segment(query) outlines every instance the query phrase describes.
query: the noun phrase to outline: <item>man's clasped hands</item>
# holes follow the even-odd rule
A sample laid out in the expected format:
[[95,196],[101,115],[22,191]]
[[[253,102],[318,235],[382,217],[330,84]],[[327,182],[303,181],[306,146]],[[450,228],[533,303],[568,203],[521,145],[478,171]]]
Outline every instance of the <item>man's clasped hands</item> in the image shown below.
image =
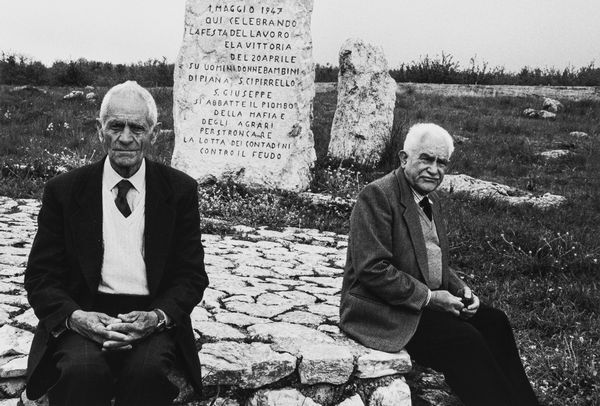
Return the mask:
[[76,310],[71,316],[68,321],[68,327],[78,333],[102,345],[102,351],[130,350],[134,342],[139,340],[154,332],[158,323],[158,317],[154,312],[140,311],[134,311],[124,314],[118,314],[117,317],[112,317],[106,314],[98,312],[91,312],[80,310]]

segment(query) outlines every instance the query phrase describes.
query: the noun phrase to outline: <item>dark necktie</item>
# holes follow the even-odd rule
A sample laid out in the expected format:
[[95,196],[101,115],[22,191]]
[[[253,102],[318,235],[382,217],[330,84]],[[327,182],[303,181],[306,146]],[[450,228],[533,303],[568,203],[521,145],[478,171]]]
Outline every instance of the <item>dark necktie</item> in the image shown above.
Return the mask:
[[428,198],[426,197],[422,199],[419,204],[430,221],[432,221],[432,207]]
[[127,202],[126,196],[128,192],[133,186],[128,180],[122,180],[116,185],[118,189],[117,196],[115,199],[115,203],[117,207],[124,217],[128,217],[131,213],[131,210]]

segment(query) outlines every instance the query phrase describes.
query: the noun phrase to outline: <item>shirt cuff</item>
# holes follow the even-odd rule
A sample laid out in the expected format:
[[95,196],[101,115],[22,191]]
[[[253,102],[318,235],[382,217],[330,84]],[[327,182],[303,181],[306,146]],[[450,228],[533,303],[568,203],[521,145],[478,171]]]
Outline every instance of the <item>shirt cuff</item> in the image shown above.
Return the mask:
[[165,322],[165,328],[167,328],[168,329],[173,327],[173,324],[171,318],[162,310],[157,308],[156,310],[162,314],[164,318]]
[[423,307],[425,308],[426,307],[429,305],[432,295],[432,291],[429,289],[428,288],[427,298]]

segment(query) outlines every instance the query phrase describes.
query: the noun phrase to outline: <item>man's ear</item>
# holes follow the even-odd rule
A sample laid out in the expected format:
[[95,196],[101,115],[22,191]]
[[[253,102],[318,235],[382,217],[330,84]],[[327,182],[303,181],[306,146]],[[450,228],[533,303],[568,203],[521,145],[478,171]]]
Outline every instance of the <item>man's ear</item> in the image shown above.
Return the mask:
[[401,168],[405,166],[407,162],[408,154],[403,150],[402,150],[398,152],[398,156],[400,160],[401,164]]
[[153,145],[156,141],[160,132],[162,125],[162,123],[161,122],[157,122],[154,127],[151,134],[150,141],[151,145]]
[[104,143],[103,125],[101,124],[103,124],[100,118],[97,118],[96,121],[96,129],[98,137],[101,143]]

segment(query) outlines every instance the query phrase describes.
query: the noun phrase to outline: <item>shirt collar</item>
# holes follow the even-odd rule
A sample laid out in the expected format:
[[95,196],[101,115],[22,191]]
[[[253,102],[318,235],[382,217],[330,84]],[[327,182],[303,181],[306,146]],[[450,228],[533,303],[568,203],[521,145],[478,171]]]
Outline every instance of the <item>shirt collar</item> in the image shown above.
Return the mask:
[[[413,196],[414,201],[418,204],[425,198],[428,198],[427,195],[424,195],[416,191],[413,187],[409,185],[410,188]],[[431,204],[431,201],[432,200],[428,199],[430,202]]]
[[141,193],[145,188],[145,173],[146,171],[145,158],[143,159],[140,167],[136,173],[129,178],[124,178],[115,171],[112,167],[109,161],[108,156],[105,160],[103,174],[103,184],[107,189],[112,190],[122,179],[126,179],[131,182],[131,183],[136,190]]

